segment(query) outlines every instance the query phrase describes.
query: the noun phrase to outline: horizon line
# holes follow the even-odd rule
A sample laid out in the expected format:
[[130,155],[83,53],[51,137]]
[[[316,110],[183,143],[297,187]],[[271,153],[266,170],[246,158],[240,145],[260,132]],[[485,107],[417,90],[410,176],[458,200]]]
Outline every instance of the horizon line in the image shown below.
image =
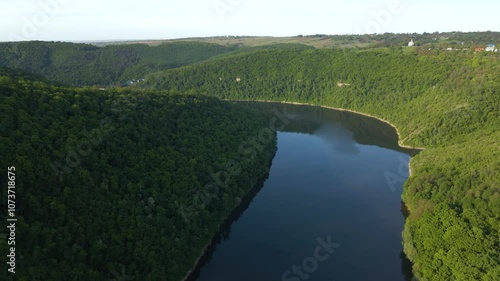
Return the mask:
[[79,43],[97,43],[120,42],[128,42],[151,41],[163,41],[176,40],[199,39],[224,38],[297,38],[304,37],[327,36],[378,36],[387,34],[400,35],[416,35],[414,34],[423,35],[433,34],[456,33],[500,33],[500,31],[495,31],[487,30],[485,31],[450,31],[418,32],[394,33],[395,32],[374,33],[370,34],[366,33],[364,34],[354,33],[332,34],[319,33],[315,34],[301,34],[290,36],[255,35],[223,35],[201,36],[186,37],[166,38],[135,39],[67,39],[61,40],[39,39],[16,41],[4,41],[0,40],[0,43],[32,42],[56,42]]

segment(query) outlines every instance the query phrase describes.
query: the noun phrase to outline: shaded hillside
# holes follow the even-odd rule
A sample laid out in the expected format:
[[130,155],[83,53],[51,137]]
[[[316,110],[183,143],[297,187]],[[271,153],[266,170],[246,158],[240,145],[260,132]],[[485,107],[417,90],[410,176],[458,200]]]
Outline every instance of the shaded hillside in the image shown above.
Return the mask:
[[[260,133],[270,123],[264,116],[246,108],[201,95],[181,95],[170,92],[133,91],[129,90],[100,91],[95,88],[65,88],[30,79],[28,75],[15,74],[10,77],[4,69],[0,76],[0,163],[3,168],[15,166],[15,184],[17,229],[16,260],[18,269],[15,276],[4,274],[4,280],[113,280],[122,272],[139,280],[180,280],[191,269],[202,250],[213,237],[222,223],[267,173],[276,148],[275,134],[268,143],[261,143],[262,148],[242,152],[241,147]],[[0,242],[0,251],[7,254],[7,241],[3,238]],[[7,202],[7,192],[1,192],[1,202]],[[0,185],[7,187],[7,177],[1,177]],[[2,229],[0,237],[5,237],[7,229]],[[6,273],[6,262],[0,269]]]

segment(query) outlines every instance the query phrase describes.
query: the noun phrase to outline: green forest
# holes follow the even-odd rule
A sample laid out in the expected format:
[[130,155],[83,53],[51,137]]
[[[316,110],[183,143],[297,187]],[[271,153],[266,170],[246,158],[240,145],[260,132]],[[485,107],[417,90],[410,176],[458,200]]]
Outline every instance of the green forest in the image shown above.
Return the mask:
[[5,67],[22,70],[27,72],[39,74],[52,81],[73,86],[88,86],[92,85],[107,86],[120,86],[131,80],[136,81],[141,79],[148,73],[192,64],[206,60],[212,57],[236,50],[237,46],[230,46],[226,47],[215,44],[192,42],[177,42],[160,44],[156,46],[150,46],[143,44],[113,45],[102,47],[86,44],[82,44],[55,42],[45,42],[31,41],[33,42],[0,43],[0,67]]
[[187,93],[199,92],[227,99],[262,100],[298,102],[345,108],[371,114],[392,122],[399,130],[403,144],[426,148],[411,160],[412,176],[405,184],[403,198],[410,212],[403,235],[405,252],[413,264],[413,270],[418,280],[500,280],[500,159],[499,147],[500,139],[500,78],[500,56],[493,53],[451,52],[414,48],[406,49],[378,48],[358,50],[278,50],[262,51],[218,59],[196,66],[190,66],[149,75],[139,87],[158,89],[170,89]]
[[[17,220],[17,273],[1,280],[45,281],[50,280],[112,280],[123,270],[130,276],[141,276],[141,280],[181,280],[194,265],[195,261],[225,220],[262,178],[266,177],[276,146],[275,137],[268,143],[251,143],[252,138],[269,125],[268,118],[250,109],[202,95],[182,95],[167,91],[141,91],[126,89],[100,91],[96,87],[70,88],[51,84],[22,73],[2,69],[0,73],[0,151],[2,167],[16,166]],[[0,249],[5,254],[9,246],[2,238]],[[2,192],[2,202],[7,202],[7,192]],[[7,186],[7,179],[2,177],[1,186]],[[2,263],[2,271],[7,272],[6,263]],[[0,235],[6,237],[5,228]]]
[[32,42],[0,43],[0,67],[36,74],[54,83],[76,87],[85,86],[96,86],[110,88],[125,86],[140,81],[148,74],[160,71],[199,63],[217,57],[226,57],[235,54],[247,53],[262,50],[280,49],[297,50],[312,49],[313,47],[297,44],[281,44],[253,47],[244,47],[236,45],[223,46],[218,44],[198,42],[166,42],[151,46],[143,44],[109,45],[102,47],[86,44],[54,42],[30,41]]
[[[500,279],[500,90],[500,54],[492,52],[454,51],[424,47],[404,48],[389,44],[378,44],[376,48],[320,49],[294,44],[254,47],[222,46],[206,43],[180,42],[150,47],[138,44],[97,47],[92,45],[45,42],[29,42],[20,44],[0,44],[0,65],[11,68],[0,72],[1,125],[0,149],[3,167],[16,163],[20,167],[18,189],[24,197],[19,225],[24,243],[19,251],[34,254],[21,257],[21,264],[31,264],[22,280],[108,280],[125,265],[128,274],[141,273],[145,280],[181,280],[227,216],[267,171],[276,148],[275,142],[259,147],[249,162],[238,147],[266,126],[266,117],[249,108],[222,100],[257,100],[297,102],[348,109],[370,114],[391,122],[398,130],[402,144],[425,148],[410,161],[412,175],[404,185],[403,201],[410,212],[402,234],[404,250],[413,265],[413,272],[418,280],[496,281]],[[204,185],[221,171],[241,170],[223,166],[233,160],[246,166],[230,180],[230,188],[221,190],[214,196],[202,196]],[[447,40],[488,40],[497,33],[466,34],[454,33]],[[131,87],[119,87],[129,79],[137,81]],[[421,39],[432,41],[434,34],[423,34]],[[90,147],[81,148],[81,141],[89,139]],[[67,270],[51,271],[56,266]]]

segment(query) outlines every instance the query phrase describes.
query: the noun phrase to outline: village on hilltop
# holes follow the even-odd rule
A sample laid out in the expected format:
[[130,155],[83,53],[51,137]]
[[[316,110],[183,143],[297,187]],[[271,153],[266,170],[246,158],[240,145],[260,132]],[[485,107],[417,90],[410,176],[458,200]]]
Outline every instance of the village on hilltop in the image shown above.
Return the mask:
[[[484,52],[482,51],[489,52],[498,52],[498,49],[495,44],[487,44],[486,47],[475,47],[474,50],[476,52]],[[408,47],[412,47],[416,46],[416,43],[413,38],[412,38],[408,44]],[[446,48],[447,51],[460,50],[468,50],[467,48],[463,49],[460,49],[448,47],[449,48]],[[463,45],[464,43],[465,42],[460,43]],[[430,51],[433,48],[429,48]]]

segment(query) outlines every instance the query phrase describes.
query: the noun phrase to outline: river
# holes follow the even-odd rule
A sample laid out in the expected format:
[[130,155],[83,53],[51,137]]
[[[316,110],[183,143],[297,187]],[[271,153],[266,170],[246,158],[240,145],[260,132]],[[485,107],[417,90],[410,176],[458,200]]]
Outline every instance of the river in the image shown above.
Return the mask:
[[190,281],[297,281],[301,280],[320,281],[364,281],[404,281],[412,278],[408,262],[402,253],[402,232],[405,219],[401,199],[403,182],[408,176],[408,161],[418,150],[398,147],[398,137],[395,129],[382,121],[354,113],[309,106],[290,105],[269,103],[248,103],[248,105],[268,113],[273,110],[286,111],[287,126],[277,131],[278,149],[267,178],[229,219],[189,278]]

